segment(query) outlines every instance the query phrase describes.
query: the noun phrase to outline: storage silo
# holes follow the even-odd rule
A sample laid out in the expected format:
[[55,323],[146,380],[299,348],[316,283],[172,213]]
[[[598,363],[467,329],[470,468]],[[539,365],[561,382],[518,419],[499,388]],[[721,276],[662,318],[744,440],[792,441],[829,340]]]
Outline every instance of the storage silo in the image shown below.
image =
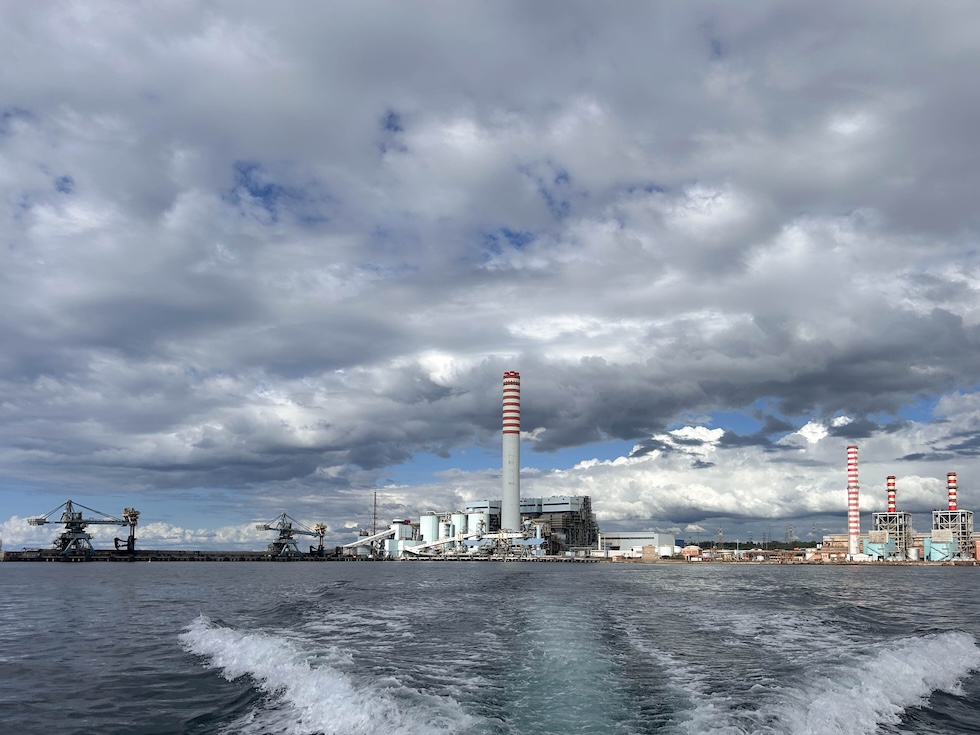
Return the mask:
[[439,534],[439,516],[432,512],[420,517],[420,531],[422,538],[425,542],[429,542],[438,540]]
[[484,534],[488,533],[489,525],[489,514],[481,511],[472,511],[467,514],[468,533],[480,533]]

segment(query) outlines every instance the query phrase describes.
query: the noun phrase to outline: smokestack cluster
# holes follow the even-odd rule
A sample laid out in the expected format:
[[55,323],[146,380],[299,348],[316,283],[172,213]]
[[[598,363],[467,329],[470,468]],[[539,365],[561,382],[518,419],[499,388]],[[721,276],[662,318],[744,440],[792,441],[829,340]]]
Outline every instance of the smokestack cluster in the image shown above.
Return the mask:
[[859,494],[858,475],[858,447],[850,444],[847,448],[847,473],[848,481],[847,485],[848,507],[848,552],[852,557],[860,552],[859,546],[860,536]]
[[893,513],[897,512],[896,499],[896,476],[889,476],[886,478],[887,488],[887,510],[889,513]]
[[947,472],[948,511],[957,511],[957,478],[955,472]]
[[501,527],[503,531],[517,532],[521,531],[520,500],[520,445],[520,374],[514,370],[503,373],[502,450],[503,465],[502,470],[503,487],[501,509]]

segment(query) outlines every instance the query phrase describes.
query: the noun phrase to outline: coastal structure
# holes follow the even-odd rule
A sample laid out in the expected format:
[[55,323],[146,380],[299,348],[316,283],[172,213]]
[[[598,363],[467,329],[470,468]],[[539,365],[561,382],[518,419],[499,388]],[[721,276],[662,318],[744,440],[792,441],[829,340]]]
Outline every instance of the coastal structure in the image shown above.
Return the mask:
[[925,550],[929,560],[943,561],[975,555],[976,546],[973,540],[973,511],[958,509],[958,485],[956,472],[948,472],[947,477],[947,508],[943,510],[935,510],[932,514],[932,531]]
[[847,497],[848,519],[848,553],[852,558],[860,552],[860,524],[859,501],[858,468],[858,447],[850,444],[847,448]]
[[887,497],[887,511],[872,513],[872,529],[864,548],[865,553],[875,558],[890,560],[908,560],[919,553],[913,550],[913,534],[911,514],[907,512],[899,512],[897,508],[897,479],[893,474],[886,477]]
[[502,430],[502,485],[501,530],[514,533],[521,532],[520,490],[520,374],[514,370],[503,373]]
[[[125,541],[119,538],[114,539],[116,550],[132,554],[135,550],[135,531],[140,512],[132,508],[125,508],[121,518],[115,517],[87,507],[69,500],[43,516],[28,518],[28,525],[39,526],[59,522],[64,524],[64,529],[53,544],[54,551],[62,557],[85,557],[94,550],[91,543],[92,535],[86,531],[88,525],[107,525],[128,526],[129,534]],[[62,511],[58,521],[54,521],[52,516]],[[86,517],[85,510],[91,515]]]
[[912,523],[912,514],[898,509],[896,475],[886,476],[886,511],[872,513],[872,528],[866,536],[861,536],[858,506],[858,472],[857,445],[849,445],[847,449],[847,488],[848,532],[846,536],[846,555],[843,549],[844,536],[826,535],[821,546],[822,557],[828,560],[873,561],[927,561],[938,562],[977,561],[980,557],[980,541],[974,533],[973,511],[959,509],[957,472],[951,471],[946,474],[946,509],[933,510],[931,528],[928,533],[915,533]]
[[277,538],[269,544],[268,550],[271,555],[284,557],[301,555],[296,538],[297,535],[315,537],[319,542],[317,546],[310,546],[309,551],[311,555],[324,556],[324,550],[323,541],[327,528],[326,524],[318,523],[311,528],[283,513],[279,517],[267,523],[261,523],[256,525],[257,530],[270,530],[278,532]]

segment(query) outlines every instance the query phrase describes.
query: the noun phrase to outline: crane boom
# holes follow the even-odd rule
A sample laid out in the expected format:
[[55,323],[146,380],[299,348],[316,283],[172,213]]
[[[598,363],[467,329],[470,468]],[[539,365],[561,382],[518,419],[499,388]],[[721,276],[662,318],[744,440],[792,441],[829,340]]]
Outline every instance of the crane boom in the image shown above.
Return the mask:
[[[76,552],[86,554],[93,550],[91,543],[92,536],[84,530],[89,525],[114,525],[130,527],[130,534],[126,543],[128,552],[135,549],[135,528],[140,512],[132,508],[126,508],[123,513],[123,518],[118,518],[69,500],[46,514],[28,519],[28,525],[40,526],[50,523],[60,522],[65,525],[64,531],[54,542],[53,546],[65,556]],[[58,522],[52,518],[59,510],[62,511]],[[96,517],[85,517],[83,511],[87,511]],[[120,539],[116,539],[116,549],[120,548]]]
[[277,531],[279,535],[268,547],[269,552],[276,556],[287,556],[300,555],[295,539],[296,535],[314,536],[320,540],[317,547],[310,546],[310,554],[323,555],[323,541],[327,528],[326,524],[318,523],[312,528],[290,517],[284,512],[278,517],[269,522],[256,524],[257,530],[266,530]]

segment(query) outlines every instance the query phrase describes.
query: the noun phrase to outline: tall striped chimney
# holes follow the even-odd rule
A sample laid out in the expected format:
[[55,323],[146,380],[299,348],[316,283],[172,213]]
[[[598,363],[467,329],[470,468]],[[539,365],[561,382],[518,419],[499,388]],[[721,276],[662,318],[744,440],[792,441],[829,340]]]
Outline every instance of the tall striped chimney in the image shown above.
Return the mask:
[[506,531],[517,532],[521,531],[520,495],[520,375],[516,370],[503,373],[502,451],[502,473],[503,485],[501,515],[501,530]]
[[847,485],[848,507],[848,552],[852,557],[860,552],[860,525],[859,502],[858,467],[858,447],[850,444],[847,448],[847,473],[848,481]]
[[948,511],[957,511],[957,478],[955,472],[947,472]]
[[897,512],[896,499],[896,476],[889,476],[886,478],[887,488],[887,510],[889,513],[893,513]]

